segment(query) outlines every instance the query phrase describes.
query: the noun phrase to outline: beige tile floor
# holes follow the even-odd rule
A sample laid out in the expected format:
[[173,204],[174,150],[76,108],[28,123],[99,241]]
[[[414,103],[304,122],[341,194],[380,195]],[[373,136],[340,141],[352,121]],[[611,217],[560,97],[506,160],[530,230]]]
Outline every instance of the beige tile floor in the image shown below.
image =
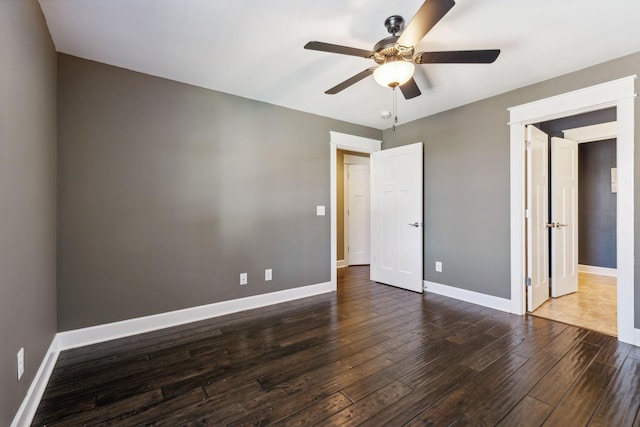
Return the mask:
[[603,276],[585,273],[579,273],[579,288],[578,292],[557,298],[551,298],[531,314],[542,317],[585,328],[590,329],[610,335],[617,336],[617,279],[613,277]]

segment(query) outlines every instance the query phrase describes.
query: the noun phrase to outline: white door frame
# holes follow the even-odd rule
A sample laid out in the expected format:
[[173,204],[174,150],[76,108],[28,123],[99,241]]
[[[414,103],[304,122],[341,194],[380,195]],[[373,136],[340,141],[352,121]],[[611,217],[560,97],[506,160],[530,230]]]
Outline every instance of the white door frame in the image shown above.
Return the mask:
[[634,345],[634,189],[634,115],[635,81],[637,74],[628,77],[510,108],[510,213],[511,281],[511,312],[522,315],[526,312],[524,292],[525,274],[525,155],[525,125],[592,111],[613,107],[617,108],[618,135],[617,140],[618,193],[617,204],[618,328],[618,340]]
[[330,250],[331,286],[332,290],[337,290],[337,214],[336,210],[337,202],[337,178],[336,174],[337,166],[337,150],[339,149],[370,154],[381,150],[382,141],[342,133],[333,131],[330,131],[330,196],[331,210],[330,208],[331,236]]

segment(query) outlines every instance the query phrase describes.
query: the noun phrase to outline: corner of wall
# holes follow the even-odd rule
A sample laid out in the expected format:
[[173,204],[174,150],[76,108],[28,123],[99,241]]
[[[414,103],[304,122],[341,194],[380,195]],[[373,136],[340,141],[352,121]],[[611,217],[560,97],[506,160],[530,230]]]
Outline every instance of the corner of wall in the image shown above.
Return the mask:
[[57,360],[60,352],[58,334],[55,335],[46,353],[28,390],[26,395],[21,404],[10,426],[15,427],[29,426],[32,422]]

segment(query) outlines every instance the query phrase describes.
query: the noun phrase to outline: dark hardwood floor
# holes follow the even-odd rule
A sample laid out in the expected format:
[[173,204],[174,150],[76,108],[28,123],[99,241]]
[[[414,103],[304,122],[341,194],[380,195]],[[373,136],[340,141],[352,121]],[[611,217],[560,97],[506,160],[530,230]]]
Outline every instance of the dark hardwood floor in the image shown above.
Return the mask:
[[609,336],[541,318],[515,316],[432,294],[421,295],[368,281],[368,267],[354,267],[339,270],[339,291],[333,294],[322,295],[68,351],[61,353],[34,420],[34,425],[63,426],[102,425],[124,426],[293,425],[334,425],[531,426],[640,426],[640,348],[624,344]]

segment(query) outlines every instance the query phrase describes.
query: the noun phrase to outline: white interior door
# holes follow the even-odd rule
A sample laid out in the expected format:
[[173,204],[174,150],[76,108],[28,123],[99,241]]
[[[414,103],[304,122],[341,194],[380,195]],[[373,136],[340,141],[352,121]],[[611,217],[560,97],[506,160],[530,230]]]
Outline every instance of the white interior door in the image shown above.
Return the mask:
[[357,265],[370,264],[370,170],[369,165],[349,164],[347,168],[348,193],[347,208],[347,261],[348,265]]
[[527,222],[527,272],[528,276],[527,297],[527,311],[533,311],[549,298],[549,236],[547,224],[549,214],[548,207],[549,178],[548,167],[548,135],[530,124],[527,128],[527,207],[529,215]]
[[371,269],[371,280],[418,292],[423,292],[423,231],[422,227],[423,215],[423,143],[418,143],[373,153],[371,157]]
[[567,139],[553,137],[551,141],[552,174],[551,178],[552,196],[551,219],[554,224],[551,240],[552,248],[551,274],[552,280],[551,292],[553,297],[557,297],[578,291],[578,173],[578,143]]

